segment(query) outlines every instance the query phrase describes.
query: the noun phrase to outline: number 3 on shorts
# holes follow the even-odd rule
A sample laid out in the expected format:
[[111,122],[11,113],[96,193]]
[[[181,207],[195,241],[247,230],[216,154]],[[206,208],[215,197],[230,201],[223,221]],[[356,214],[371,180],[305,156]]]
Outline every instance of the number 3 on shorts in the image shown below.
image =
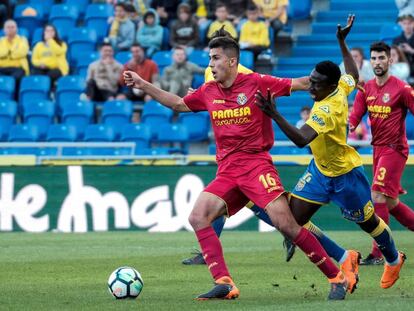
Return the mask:
[[270,187],[272,187],[276,186],[276,181],[271,175],[271,173],[267,173],[266,176],[263,174],[259,176],[259,180],[263,185],[264,188],[267,189]]
[[380,181],[383,181],[385,177],[387,171],[386,168],[382,167],[380,167],[378,171],[379,171],[378,175],[377,175],[376,179]]

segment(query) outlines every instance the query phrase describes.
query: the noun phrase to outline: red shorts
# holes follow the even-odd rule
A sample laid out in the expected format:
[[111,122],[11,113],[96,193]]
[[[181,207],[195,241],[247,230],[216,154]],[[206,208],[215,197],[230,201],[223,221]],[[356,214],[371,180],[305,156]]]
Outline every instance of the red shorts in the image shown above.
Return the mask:
[[400,183],[403,171],[407,160],[407,156],[405,150],[400,151],[388,146],[374,146],[373,153],[373,179],[372,190],[379,192],[394,199],[398,198],[399,194],[403,194],[407,192],[402,187]]
[[267,205],[285,192],[279,176],[268,153],[263,153],[259,154],[238,154],[229,159],[223,161],[219,166],[216,178],[203,190],[221,198],[226,204],[228,216],[234,215],[250,201],[252,201],[261,208],[266,208]]

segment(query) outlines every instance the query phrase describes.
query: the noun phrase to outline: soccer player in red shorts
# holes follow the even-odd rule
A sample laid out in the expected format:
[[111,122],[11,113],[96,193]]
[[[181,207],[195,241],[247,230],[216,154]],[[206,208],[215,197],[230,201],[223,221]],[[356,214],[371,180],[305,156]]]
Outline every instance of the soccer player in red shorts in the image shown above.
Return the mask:
[[344,299],[346,293],[347,281],[344,275],[332,261],[317,239],[307,230],[298,225],[290,211],[284,188],[269,153],[274,141],[271,119],[262,112],[255,104],[255,94],[258,89],[264,92],[269,89],[278,96],[291,95],[292,79],[282,79],[255,73],[249,74],[237,73],[240,51],[239,45],[234,39],[222,37],[211,40],[209,44],[210,52],[210,66],[215,80],[206,83],[193,93],[182,98],[164,91],[145,81],[136,73],[128,71],[123,74],[127,86],[141,89],[162,104],[178,112],[205,111],[209,112],[216,139],[218,171],[216,177],[199,196],[189,217],[189,221],[194,230],[209,270],[216,283],[212,290],[196,297],[201,300],[210,299],[233,299],[239,297],[239,291],[232,279],[225,262],[221,243],[210,224],[221,215],[234,215],[250,200],[265,209],[273,223],[284,235],[291,239],[326,276],[331,284],[330,299]]
[[[358,92],[354,104],[353,110],[349,118],[350,131],[354,130],[358,125],[364,115],[368,110],[371,125],[373,152],[373,170],[372,197],[374,201],[375,211],[388,225],[390,213],[399,222],[410,230],[414,231],[414,211],[409,207],[399,200],[399,195],[405,192],[401,186],[400,181],[406,162],[409,150],[407,143],[405,121],[407,110],[414,114],[414,90],[404,82],[391,75],[389,71],[391,63],[390,52],[390,47],[383,42],[378,42],[371,45],[370,50],[370,60],[376,77],[364,84],[364,90]],[[360,264],[383,264],[383,258],[380,250],[374,242],[371,253]]]

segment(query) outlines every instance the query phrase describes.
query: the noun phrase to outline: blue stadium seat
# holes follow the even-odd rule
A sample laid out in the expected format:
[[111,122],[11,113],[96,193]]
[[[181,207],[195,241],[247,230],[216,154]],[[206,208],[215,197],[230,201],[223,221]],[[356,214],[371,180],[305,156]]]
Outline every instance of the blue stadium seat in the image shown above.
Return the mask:
[[[382,23],[376,22],[361,21],[358,19],[354,21],[353,29],[351,29],[357,33],[380,33],[380,30],[382,26]],[[326,22],[318,23],[320,22],[315,22],[313,23],[312,24],[312,33],[315,34],[331,34],[336,32],[338,22]]]
[[203,74],[195,74],[193,77],[192,84],[191,88],[195,89],[199,88],[204,82],[205,78]]
[[[291,70],[295,71],[302,70],[309,70],[309,74],[314,67],[317,63],[327,59],[319,57],[315,56],[317,57],[279,57],[277,64],[277,70]],[[341,64],[342,58],[340,57],[333,57],[335,58],[330,58],[331,61],[337,64]]]
[[170,153],[170,149],[168,148],[160,147],[157,147],[153,148],[146,148],[138,150],[137,156],[138,155],[147,156],[152,156],[169,155]]
[[48,16],[49,16],[51,8],[55,3],[57,1],[53,0],[28,0],[24,1],[31,5],[37,5],[42,6],[43,10],[44,17],[46,20]]
[[25,28],[29,31],[30,37],[34,30],[39,27],[42,27],[45,21],[44,9],[43,5],[35,4],[20,4],[15,7],[14,14],[14,19],[19,26],[20,27]]
[[383,0],[370,1],[352,0],[342,1],[344,0],[332,0],[330,4],[330,9],[334,11],[347,11],[344,13],[353,12],[357,14],[361,11],[365,11],[374,10],[378,11],[387,10],[396,11],[395,1]]
[[85,80],[82,76],[70,75],[69,76],[65,76],[58,79],[57,84],[56,95],[56,99],[60,109],[67,103],[73,103],[79,101],[80,95],[84,91],[85,87]]
[[39,132],[37,127],[33,125],[23,124],[16,124],[11,127],[8,140],[11,142],[33,142],[38,141],[39,137]]
[[77,132],[75,127],[73,126],[69,126],[65,124],[54,124],[49,127],[47,134],[46,140],[50,142],[72,142],[76,140],[77,136]]
[[401,28],[398,24],[394,23],[384,23],[381,28],[380,33],[380,37],[379,39],[391,44],[393,39],[398,36],[402,33],[402,29]]
[[24,111],[23,117],[24,123],[37,126],[39,133],[39,139],[45,139],[46,135],[49,125],[53,123],[53,121],[55,114],[55,105],[53,102],[45,100],[44,101],[34,100],[32,101],[28,101],[24,102],[23,107],[23,113]]
[[272,75],[283,78],[296,78],[305,76],[309,76],[311,72],[312,68],[308,69],[300,70],[281,69],[283,70],[275,69],[273,70]]
[[122,64],[126,64],[132,57],[132,55],[130,51],[120,51],[116,53],[115,58],[118,62]]
[[121,135],[121,141],[128,142],[135,142],[136,145],[135,150],[135,154],[143,154],[144,150],[150,148],[150,143],[152,135],[150,127],[145,124],[135,123],[133,124],[128,124],[123,127]]
[[15,123],[15,121],[17,113],[17,103],[11,100],[0,100],[0,141],[4,141],[7,138],[10,127]]
[[10,100],[14,98],[15,88],[15,80],[13,77],[9,76],[0,76],[0,100],[6,100],[10,99]]
[[152,59],[158,66],[161,75],[164,69],[164,68],[172,64],[172,51],[170,50],[168,51],[158,51],[153,54]]
[[65,3],[67,5],[75,6],[77,7],[80,14],[80,18],[83,18],[90,0],[64,0],[63,3]]
[[364,154],[368,154],[372,155],[373,154],[373,150],[372,146],[367,146],[369,147],[363,147],[357,148],[358,153],[362,154],[360,155]]
[[38,100],[46,100],[49,98],[49,94],[51,85],[51,81],[48,76],[37,75],[27,76],[22,79],[19,92],[19,100],[21,104],[27,101]]
[[188,56],[188,60],[198,65],[198,66],[206,68],[209,64],[209,53],[208,51],[200,50],[193,50],[191,54]]
[[414,117],[409,111],[407,114],[406,121],[406,125],[407,139],[412,140],[414,140]]
[[241,50],[240,53],[240,63],[244,66],[250,69],[253,69],[254,67],[254,56],[253,52],[245,50]]
[[152,130],[153,138],[158,137],[158,133],[160,129],[159,125],[165,123],[170,123],[172,119],[173,115],[173,111],[170,109],[165,107],[159,103],[155,101],[150,101],[145,103],[142,114],[141,118],[142,122],[150,126]]
[[69,57],[71,66],[76,66],[75,60],[79,58],[79,54],[87,52],[94,52],[96,47],[97,37],[96,31],[94,29],[86,28],[74,28],[70,33],[68,38],[69,48]]
[[299,148],[296,146],[273,146],[270,151],[271,154],[276,155],[305,155],[310,154],[310,151],[308,147],[300,148]]
[[337,55],[341,55],[340,51],[338,46],[328,46],[321,48],[316,46],[308,47],[294,46],[292,56],[297,57],[313,57],[334,58],[339,56]]
[[[358,12],[357,18],[362,21],[375,21],[390,22],[394,22],[398,14],[396,10],[380,10],[382,11],[376,10],[372,10],[362,11]],[[344,11],[319,11],[316,16],[316,22],[321,22],[338,23],[338,21],[344,20]]]
[[[174,124],[164,123],[159,125],[160,129],[158,133],[158,141],[161,143],[166,143],[170,144],[170,148],[169,152],[170,154],[177,153],[184,154],[188,154],[188,150],[189,134],[186,126],[179,124]],[[179,147],[175,147],[178,143]]]
[[209,143],[208,150],[209,155],[216,155],[216,144],[214,143],[210,144]]
[[106,4],[89,4],[86,9],[85,20],[85,26],[89,29],[94,29],[96,32],[98,41],[100,41],[107,35],[109,27],[108,18],[114,15],[114,9],[112,5]]
[[105,125],[113,126],[115,137],[117,139],[119,139],[123,128],[126,124],[130,123],[132,115],[133,110],[133,106],[131,102],[127,100],[121,101],[108,101],[104,103],[102,115],[102,120]]
[[70,104],[66,106],[62,107],[62,120],[66,125],[73,126],[77,129],[78,138],[84,137],[83,136],[86,126],[90,124],[92,120],[94,113],[94,103],[87,101],[78,101],[78,102]]
[[[302,49],[306,49],[308,47],[318,46],[319,48],[327,46],[331,46],[335,47],[337,45],[337,41],[336,37],[331,34],[314,34],[310,35],[301,35],[297,37],[296,46],[300,46]],[[351,33],[347,38],[347,44],[352,47],[355,46],[360,46],[364,47],[369,46],[372,42],[380,40],[378,33],[369,34],[363,33],[365,34]]]
[[40,27],[35,29],[32,35],[31,42],[31,46],[32,48],[36,45],[35,44],[43,40],[42,35],[43,37],[43,27]]
[[86,78],[89,65],[93,62],[99,59],[99,53],[94,51],[95,52],[88,52],[82,53],[77,55],[78,58],[75,60],[76,66],[76,74],[82,77]]
[[[106,125],[100,124],[93,124],[87,126],[85,130],[84,141],[93,142],[111,142],[115,139],[115,134],[112,127]],[[115,151],[114,148],[91,147],[87,147],[85,150],[86,154],[93,155],[113,155]]]
[[289,139],[285,134],[278,126],[275,122],[272,122],[272,123],[274,134],[275,141],[288,141]]
[[210,120],[208,112],[199,112],[197,113],[183,113],[179,114],[179,124],[186,126],[189,136],[189,141],[202,141],[208,139],[208,134],[209,130]]
[[308,19],[310,16],[311,11],[312,7],[312,1],[310,0],[291,0],[289,1],[288,10],[288,18],[292,20],[297,20]]
[[51,13],[50,12],[49,22],[55,26],[58,31],[60,37],[66,41],[68,37],[71,32],[75,27],[79,16],[79,10],[77,6],[70,5],[64,4],[57,4],[52,6]]
[[95,142],[111,142],[114,140],[115,134],[112,127],[102,124],[91,124],[86,127],[84,137],[84,141]]

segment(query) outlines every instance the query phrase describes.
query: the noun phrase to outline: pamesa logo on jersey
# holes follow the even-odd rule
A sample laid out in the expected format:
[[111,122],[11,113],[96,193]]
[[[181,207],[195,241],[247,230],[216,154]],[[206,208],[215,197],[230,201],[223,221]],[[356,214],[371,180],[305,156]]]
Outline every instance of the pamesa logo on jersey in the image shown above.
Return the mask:
[[244,93],[239,93],[237,97],[237,102],[239,105],[243,105],[246,104],[248,99],[247,98],[246,94]]

